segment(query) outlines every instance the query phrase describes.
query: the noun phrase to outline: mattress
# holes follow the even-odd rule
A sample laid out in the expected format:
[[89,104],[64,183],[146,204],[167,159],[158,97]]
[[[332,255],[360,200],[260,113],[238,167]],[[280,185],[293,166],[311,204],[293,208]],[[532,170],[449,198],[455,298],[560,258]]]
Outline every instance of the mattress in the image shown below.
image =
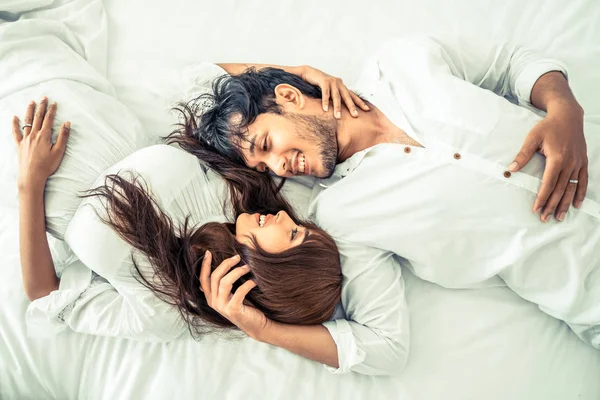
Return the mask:
[[[28,302],[22,290],[18,252],[18,209],[14,192],[1,194],[0,211],[0,389],[0,399],[240,399],[447,399],[599,400],[600,394],[600,353],[580,342],[565,324],[546,315],[505,288],[448,290],[421,280],[406,272],[407,298],[411,314],[411,355],[406,369],[399,377],[372,377],[355,374],[333,375],[318,364],[274,347],[247,339],[234,340],[221,335],[206,336],[197,342],[187,336],[166,344],[152,344],[65,332],[50,338],[27,338],[24,317]],[[105,0],[107,43],[106,75],[114,86],[119,98],[137,115],[149,136],[157,138],[169,132],[173,121],[168,108],[177,95],[183,69],[198,62],[251,62],[285,64],[310,64],[343,78],[349,86],[358,74],[362,61],[385,38],[417,33],[476,35],[495,40],[515,40],[560,58],[569,66],[571,88],[586,110],[587,121],[600,124],[600,6],[595,0],[571,2],[538,0],[529,1],[457,0],[449,2],[404,0],[386,1],[333,0],[326,2],[311,0],[246,2],[230,0],[220,2],[172,0],[168,2],[135,0]],[[9,10],[17,2],[0,0],[0,11]],[[13,174],[0,170],[2,180],[15,179]],[[8,120],[4,122],[1,135],[10,135]],[[0,162],[0,169],[15,168]],[[45,8],[58,2],[45,1]]]

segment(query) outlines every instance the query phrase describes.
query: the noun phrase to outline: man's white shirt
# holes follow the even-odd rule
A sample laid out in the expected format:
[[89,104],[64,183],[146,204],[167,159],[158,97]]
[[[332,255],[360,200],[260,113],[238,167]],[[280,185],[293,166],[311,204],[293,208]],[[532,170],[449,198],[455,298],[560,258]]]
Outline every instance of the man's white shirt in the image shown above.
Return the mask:
[[542,223],[532,209],[543,175],[545,159],[538,153],[520,173],[510,173],[507,168],[522,146],[528,133],[544,116],[530,104],[530,94],[537,79],[548,71],[561,71],[566,77],[566,68],[561,62],[544,57],[535,51],[507,43],[494,45],[473,41],[410,38],[392,40],[384,44],[367,63],[356,86],[357,92],[374,104],[396,125],[421,144],[424,148],[395,144],[381,144],[357,153],[337,166],[333,176],[314,185],[310,212],[313,219],[336,239],[342,256],[344,280],[342,295],[343,310],[334,321],[324,323],[338,346],[339,369],[329,369],[338,373],[353,371],[369,374],[388,374],[402,369],[408,357],[410,343],[408,307],[405,300],[401,266],[409,268],[420,278],[451,288],[468,288],[506,284],[521,296],[540,305],[542,310],[569,323],[584,340],[591,342],[600,336],[600,199],[600,181],[593,171],[600,171],[600,136],[587,131],[590,179],[587,196],[580,210],[571,208],[564,222]]

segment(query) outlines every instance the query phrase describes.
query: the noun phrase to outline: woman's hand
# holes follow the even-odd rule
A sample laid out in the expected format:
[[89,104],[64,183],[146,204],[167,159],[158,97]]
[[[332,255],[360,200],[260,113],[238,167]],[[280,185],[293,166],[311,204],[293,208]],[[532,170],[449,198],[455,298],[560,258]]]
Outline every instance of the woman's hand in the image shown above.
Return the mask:
[[299,76],[306,81],[321,88],[322,94],[322,105],[324,111],[328,111],[330,98],[333,102],[334,115],[337,119],[341,118],[341,104],[342,100],[350,112],[353,117],[358,117],[358,111],[356,106],[360,107],[363,111],[369,111],[370,109],[366,103],[357,95],[346,87],[342,79],[331,76],[315,68],[308,66],[301,66]]
[[37,108],[35,102],[31,101],[25,114],[23,131],[21,131],[17,115],[13,119],[13,135],[17,147],[19,163],[17,180],[19,191],[27,191],[33,189],[43,189],[47,180],[58,168],[65,152],[70,129],[70,123],[66,122],[61,127],[56,143],[52,145],[52,128],[57,108],[56,102],[48,107],[48,99],[44,97]]
[[262,312],[255,308],[244,304],[245,297],[256,285],[255,281],[248,280],[243,284],[232,294],[233,283],[251,270],[245,265],[230,271],[240,260],[239,255],[225,260],[211,273],[212,254],[207,251],[202,262],[200,277],[201,288],[207,300],[208,305],[235,325],[253,339],[259,340],[261,333],[267,329],[271,322]]

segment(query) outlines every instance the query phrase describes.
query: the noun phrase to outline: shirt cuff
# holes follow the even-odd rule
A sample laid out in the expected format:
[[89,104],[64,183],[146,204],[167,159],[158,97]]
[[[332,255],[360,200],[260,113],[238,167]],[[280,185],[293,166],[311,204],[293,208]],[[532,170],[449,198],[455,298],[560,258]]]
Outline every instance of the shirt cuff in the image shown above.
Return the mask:
[[568,76],[566,66],[561,62],[557,60],[545,60],[545,61],[533,63],[527,66],[518,77],[515,84],[515,93],[519,103],[519,105],[532,106],[531,101],[531,92],[537,80],[546,73],[553,71],[557,71],[562,73],[568,80]]
[[323,324],[328,330],[337,346],[338,354],[338,360],[339,368],[335,368],[325,365],[325,368],[329,371],[335,374],[349,373],[352,367],[363,362],[365,358],[366,353],[358,347],[354,334],[348,321],[343,319],[338,319],[333,321],[328,321]]
[[92,277],[92,271],[84,265],[78,259],[72,263],[66,266],[62,274],[58,290],[52,292],[46,296],[35,300],[28,306],[26,313],[26,319],[27,333],[29,337],[43,337],[55,335],[66,328],[66,324],[59,317],[62,311],[77,300],[90,284]]

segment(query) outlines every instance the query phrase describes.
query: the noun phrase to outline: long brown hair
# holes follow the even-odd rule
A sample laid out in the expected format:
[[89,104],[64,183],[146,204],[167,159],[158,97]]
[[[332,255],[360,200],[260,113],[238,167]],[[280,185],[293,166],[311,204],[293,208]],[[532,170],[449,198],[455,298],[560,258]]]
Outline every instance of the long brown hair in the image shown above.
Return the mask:
[[211,269],[215,269],[222,261],[237,254],[242,257],[236,268],[246,263],[252,270],[234,284],[233,291],[248,279],[253,279],[258,285],[246,297],[247,303],[259,309],[270,319],[289,324],[318,324],[330,319],[340,298],[342,277],[339,253],[335,243],[329,235],[313,224],[304,223],[311,233],[304,243],[277,254],[265,252],[254,240],[254,247],[243,245],[235,239],[235,226],[231,224],[208,223],[198,227],[190,226],[189,217],[178,227],[169,216],[163,212],[143,181],[139,176],[131,174],[130,179],[117,175],[107,175],[104,185],[90,191],[85,197],[98,196],[103,203],[106,213],[99,216],[128,243],[147,257],[153,270],[153,276],[149,276],[141,271],[134,256],[134,265],[137,279],[163,300],[177,308],[188,325],[191,333],[195,336],[215,328],[234,328],[232,324],[208,305],[199,283],[200,266],[206,250],[210,250],[213,256]]
[[175,144],[187,152],[194,155],[207,166],[220,175],[225,181],[229,189],[231,203],[236,215],[246,212],[253,213],[275,213],[280,210],[285,210],[295,221],[299,220],[292,208],[282,195],[281,190],[286,180],[282,178],[279,183],[267,174],[253,170],[226,157],[217,152],[213,146],[206,142],[198,139],[195,133],[198,128],[197,114],[202,110],[201,97],[187,103],[179,103],[173,110],[179,114],[180,122],[175,125],[175,129],[165,139],[166,144]]

